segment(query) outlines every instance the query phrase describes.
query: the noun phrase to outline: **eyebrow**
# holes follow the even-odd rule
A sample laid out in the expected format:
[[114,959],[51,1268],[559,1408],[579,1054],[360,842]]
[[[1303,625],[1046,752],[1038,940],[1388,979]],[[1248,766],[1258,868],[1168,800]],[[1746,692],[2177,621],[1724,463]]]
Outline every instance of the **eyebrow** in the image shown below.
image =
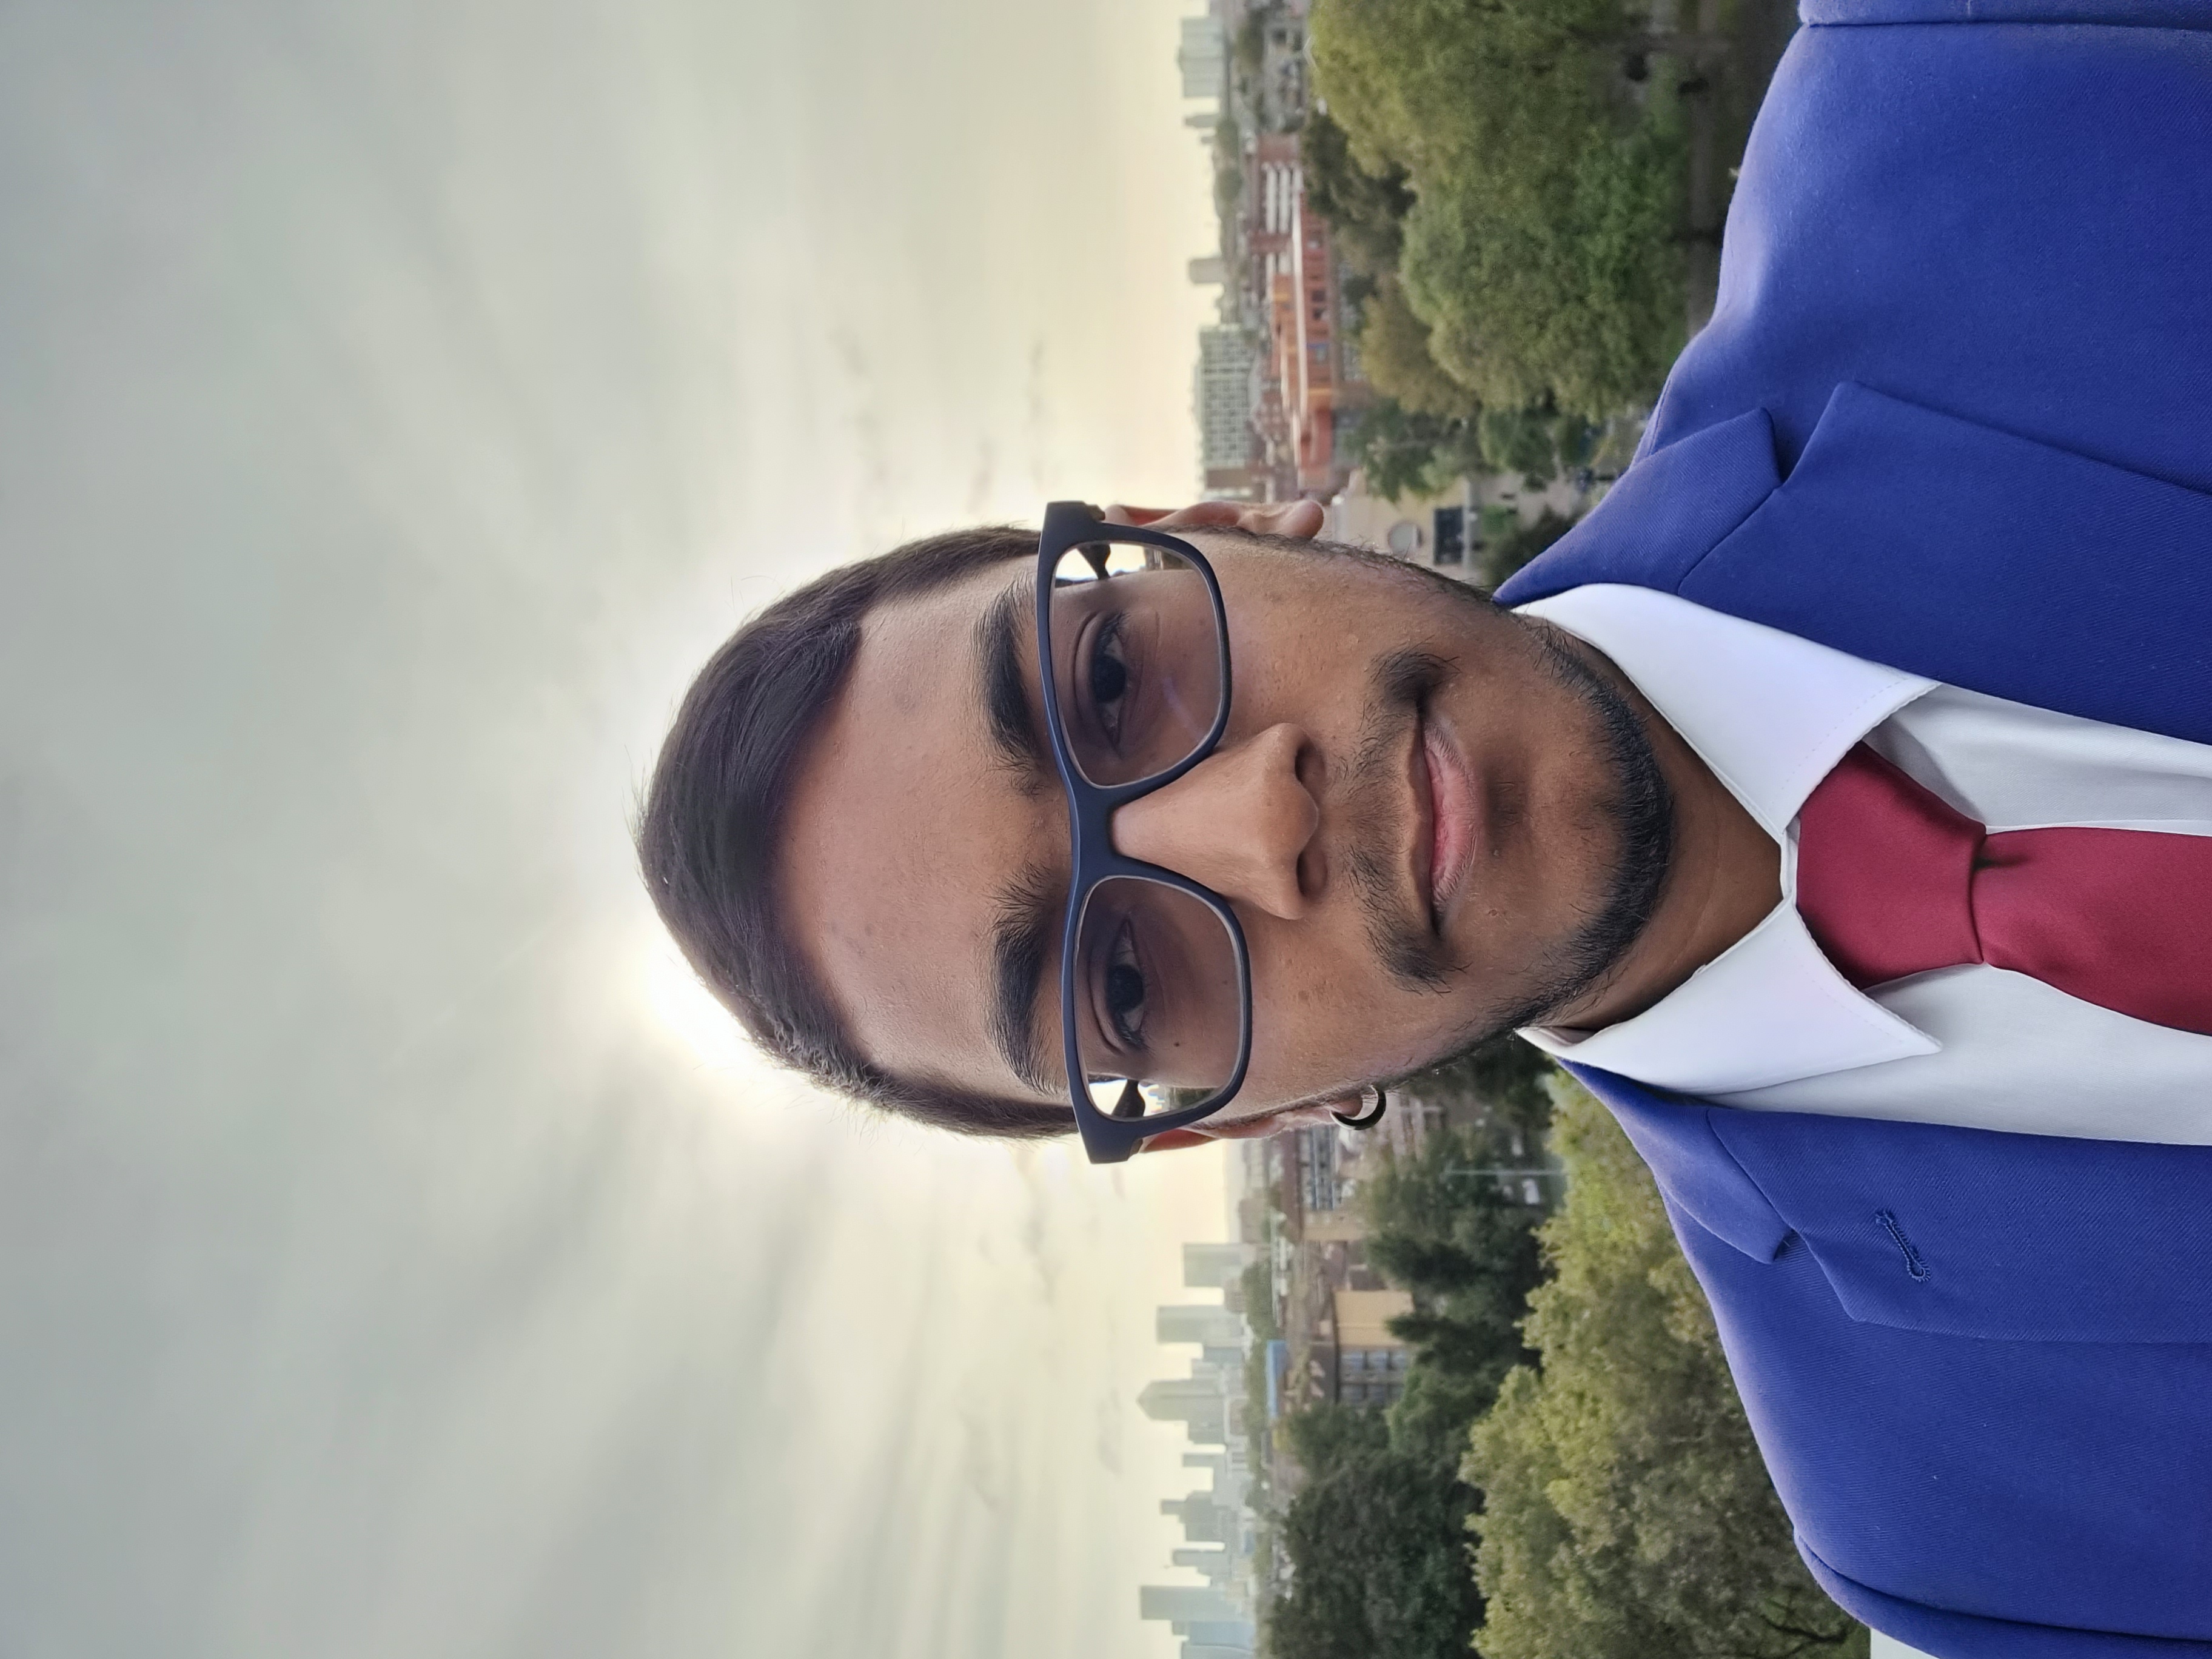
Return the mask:
[[993,1001],[986,1019],[989,1039],[1018,1079],[1035,1092],[1049,1095],[1057,1091],[1042,1062],[1042,1034],[1037,1012],[1045,970],[1054,941],[1064,884],[1055,871],[1031,863],[996,894],[991,944]]
[[[992,998],[986,1018],[987,1036],[1018,1079],[1040,1095],[1058,1092],[1045,1067],[1038,1005],[1065,890],[1064,879],[1048,866],[1034,863],[1025,866],[994,895],[990,946]],[[1007,586],[987,609],[975,627],[975,646],[986,729],[1002,763],[1017,775],[1017,787],[1025,797],[1043,788],[1050,772],[1031,708],[1028,679],[1018,649],[1022,600],[1035,590],[1019,580]]]
[[1023,600],[1034,591],[1029,583],[1018,580],[1006,587],[988,607],[975,627],[975,643],[987,730],[1002,763],[1019,774],[1024,795],[1043,787],[1051,771],[1030,704],[1028,676],[1021,661],[1018,629]]

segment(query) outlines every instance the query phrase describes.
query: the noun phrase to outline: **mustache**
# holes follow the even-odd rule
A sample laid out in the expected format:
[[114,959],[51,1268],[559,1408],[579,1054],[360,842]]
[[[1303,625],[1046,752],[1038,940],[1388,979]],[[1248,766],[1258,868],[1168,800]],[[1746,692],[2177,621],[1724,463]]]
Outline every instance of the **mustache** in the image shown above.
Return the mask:
[[1407,913],[1395,867],[1395,849],[1402,843],[1409,806],[1396,764],[1426,698],[1449,678],[1452,659],[1415,647],[1385,653],[1370,669],[1370,697],[1346,776],[1347,823],[1352,832],[1346,861],[1369,944],[1384,970],[1407,989],[1434,994],[1446,991],[1458,964],[1419,917]]
[[[1493,1010],[1463,1032],[1455,1046],[1464,1049],[1504,1031],[1546,1023],[1551,1013],[1576,1001],[1615,972],[1656,912],[1673,859],[1673,797],[1640,720],[1625,696],[1547,628],[1537,627],[1534,633],[1542,671],[1571,693],[1591,722],[1613,785],[1601,808],[1616,842],[1612,875],[1581,925],[1545,954],[1531,986],[1516,1005]],[[1399,985],[1420,993],[1443,994],[1463,967],[1421,917],[1408,911],[1396,862],[1411,806],[1400,761],[1425,700],[1450,678],[1454,659],[1421,648],[1404,648],[1378,656],[1370,671],[1369,703],[1346,774],[1346,864],[1370,945],[1380,965]]]

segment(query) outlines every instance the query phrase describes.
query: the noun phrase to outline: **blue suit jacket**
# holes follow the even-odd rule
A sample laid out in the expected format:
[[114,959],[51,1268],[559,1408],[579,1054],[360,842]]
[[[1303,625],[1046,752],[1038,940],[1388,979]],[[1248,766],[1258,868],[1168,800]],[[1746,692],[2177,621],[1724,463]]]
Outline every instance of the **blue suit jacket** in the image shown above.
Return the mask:
[[[1914,672],[2010,699],[2212,744],[2212,0],[1811,0],[1757,123],[1727,228],[1718,309],[1671,374],[1639,455],[1601,508],[1501,592],[1513,604],[1593,580],[1646,585]],[[2022,1659],[2212,1653],[2212,1151],[1724,1109],[1588,1073],[1650,1164],[1713,1310],[1753,1425],[1813,1571],[1838,1601],[1876,1627],[1934,1654]]]

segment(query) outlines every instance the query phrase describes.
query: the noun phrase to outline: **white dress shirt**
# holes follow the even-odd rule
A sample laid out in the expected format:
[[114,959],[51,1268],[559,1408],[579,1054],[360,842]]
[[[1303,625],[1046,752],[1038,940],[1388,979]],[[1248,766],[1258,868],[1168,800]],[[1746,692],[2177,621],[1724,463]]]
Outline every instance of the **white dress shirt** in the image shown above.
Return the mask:
[[2182,1144],[2212,1144],[2212,1037],[2151,1024],[2076,999],[2033,977],[1978,963],[1933,970],[1858,991],[1828,963],[1796,910],[1797,811],[1843,754],[1863,740],[1990,831],[2079,824],[2212,836],[2212,747],[2021,705],[1921,678],[1647,588],[1588,585],[1522,607],[1603,651],[1781,847],[1782,902],[1750,933],[1645,1012],[1597,1030],[1532,1030],[1522,1034],[1552,1055],[1736,1107],[1923,1121],[2027,1133]]

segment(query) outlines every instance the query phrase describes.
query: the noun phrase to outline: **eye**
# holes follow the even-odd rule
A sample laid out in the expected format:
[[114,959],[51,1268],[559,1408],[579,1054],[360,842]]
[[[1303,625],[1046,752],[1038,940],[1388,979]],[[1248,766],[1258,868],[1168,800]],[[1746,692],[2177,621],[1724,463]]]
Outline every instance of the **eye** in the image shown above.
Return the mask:
[[1126,922],[1119,932],[1103,976],[1103,998],[1109,1027],[1115,1041],[1127,1048],[1142,1048],[1146,995],[1146,978],[1136,955],[1133,929]]
[[1086,670],[1087,685],[1092,716],[1107,741],[1118,748],[1121,735],[1125,698],[1128,691],[1131,675],[1123,645],[1124,617],[1117,614],[1103,620],[1097,629]]

